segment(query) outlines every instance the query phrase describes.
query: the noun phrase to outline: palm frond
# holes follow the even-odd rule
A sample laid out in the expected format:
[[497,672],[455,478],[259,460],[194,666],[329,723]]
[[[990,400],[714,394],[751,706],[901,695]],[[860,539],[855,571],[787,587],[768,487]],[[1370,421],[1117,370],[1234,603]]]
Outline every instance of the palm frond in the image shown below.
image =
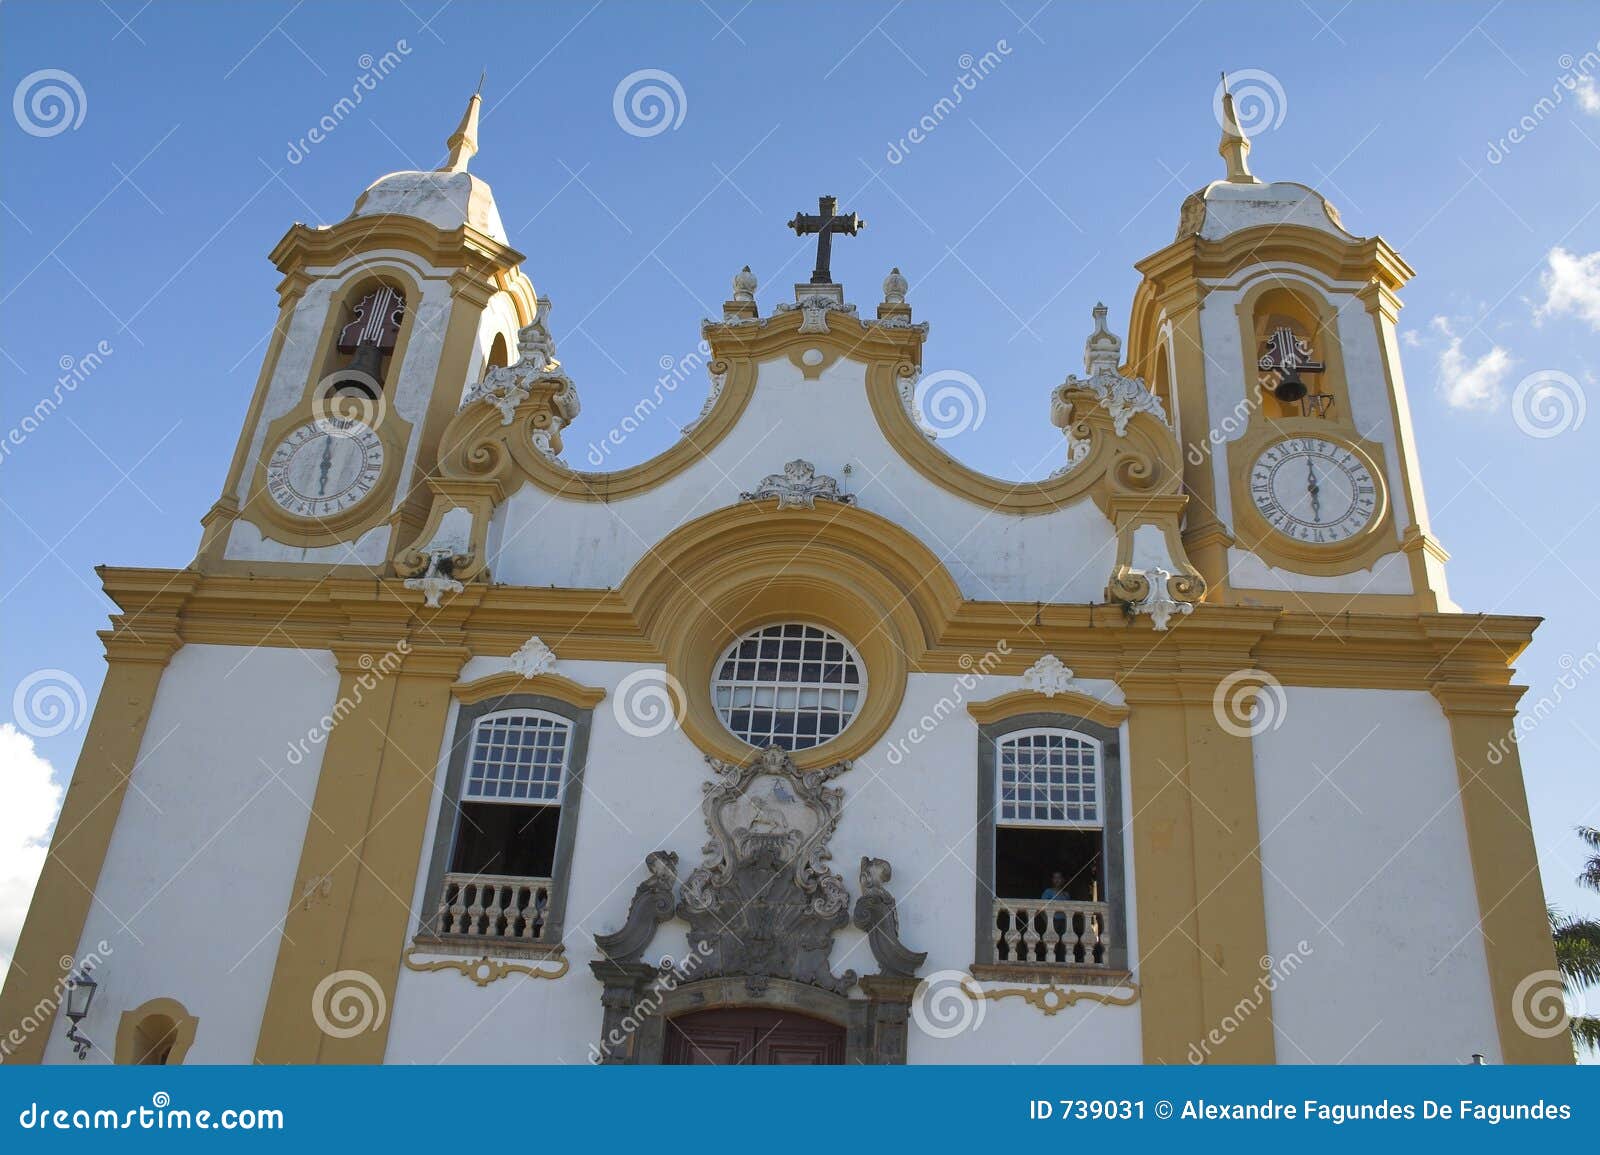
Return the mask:
[[1579,988],[1600,982],[1600,921],[1563,916],[1553,925],[1552,935],[1556,958],[1561,973],[1571,986]]
[[1576,1048],[1600,1051],[1600,1017],[1592,1016],[1583,1016],[1570,1019],[1570,1027]]
[[1592,850],[1598,852],[1588,857],[1576,879],[1578,884],[1600,893],[1600,828],[1579,825],[1575,830],[1581,840]]

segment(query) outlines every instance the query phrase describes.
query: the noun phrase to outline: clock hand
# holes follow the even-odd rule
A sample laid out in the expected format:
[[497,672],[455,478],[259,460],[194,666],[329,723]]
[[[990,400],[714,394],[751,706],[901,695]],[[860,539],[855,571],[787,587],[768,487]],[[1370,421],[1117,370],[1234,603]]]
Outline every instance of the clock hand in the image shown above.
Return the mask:
[[1313,517],[1313,522],[1320,523],[1320,491],[1315,470],[1314,459],[1308,457],[1307,461],[1308,471],[1308,493],[1310,494]]
[[319,467],[319,477],[318,496],[325,496],[332,462],[332,450],[333,438],[331,434],[325,436],[323,451]]

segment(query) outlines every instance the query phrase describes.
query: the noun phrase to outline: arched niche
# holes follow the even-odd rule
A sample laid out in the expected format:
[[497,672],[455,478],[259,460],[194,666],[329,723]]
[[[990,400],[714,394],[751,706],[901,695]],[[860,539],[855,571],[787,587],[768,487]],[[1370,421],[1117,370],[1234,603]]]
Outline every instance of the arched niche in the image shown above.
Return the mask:
[[[1307,281],[1275,274],[1246,292],[1239,305],[1244,360],[1249,376],[1247,387],[1260,404],[1263,416],[1274,420],[1318,415],[1341,423],[1348,420],[1348,392],[1339,337],[1337,309],[1321,290]],[[1301,401],[1284,402],[1272,395],[1273,374],[1258,370],[1259,359],[1267,352],[1269,339],[1279,328],[1287,328],[1310,347],[1312,358],[1326,365],[1323,372],[1304,376],[1312,395],[1321,394],[1328,398],[1322,413],[1309,412]]]
[[119,1024],[114,1053],[115,1062],[124,1065],[181,1065],[194,1040],[199,1020],[176,1000],[164,997],[149,1000],[138,1007],[123,1014]]

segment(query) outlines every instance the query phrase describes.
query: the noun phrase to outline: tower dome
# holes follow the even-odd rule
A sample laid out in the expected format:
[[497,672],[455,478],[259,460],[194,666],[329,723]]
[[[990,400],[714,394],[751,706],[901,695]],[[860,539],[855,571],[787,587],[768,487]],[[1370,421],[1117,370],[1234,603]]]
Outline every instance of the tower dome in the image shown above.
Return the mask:
[[470,159],[477,151],[477,137],[481,96],[474,93],[455,133],[447,140],[448,155],[444,164],[435,171],[399,171],[378,178],[358,197],[350,215],[355,218],[388,214],[415,217],[446,231],[468,225],[503,244],[510,244],[489,184],[467,171]]

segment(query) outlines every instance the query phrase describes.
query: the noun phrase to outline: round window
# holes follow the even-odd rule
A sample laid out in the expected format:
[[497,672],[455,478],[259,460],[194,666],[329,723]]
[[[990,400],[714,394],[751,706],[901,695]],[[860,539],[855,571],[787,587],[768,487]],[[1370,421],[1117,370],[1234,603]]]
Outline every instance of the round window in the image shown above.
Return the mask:
[[712,699],[720,719],[734,735],[757,747],[776,745],[791,751],[812,748],[838,735],[858,712],[865,690],[865,667],[855,650],[843,638],[821,627],[797,623],[767,625],[740,638],[726,650],[713,668]]

